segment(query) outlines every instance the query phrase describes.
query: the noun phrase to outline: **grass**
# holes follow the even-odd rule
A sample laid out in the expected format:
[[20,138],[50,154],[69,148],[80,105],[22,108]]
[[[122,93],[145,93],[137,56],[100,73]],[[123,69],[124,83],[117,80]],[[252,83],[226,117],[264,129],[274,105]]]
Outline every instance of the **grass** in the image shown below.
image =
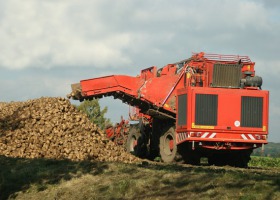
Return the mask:
[[251,156],[251,159],[249,163],[249,166],[266,167],[275,167],[280,168],[280,158],[265,157]]
[[136,164],[88,162],[77,162],[37,159],[18,159],[14,158],[0,157],[0,199],[90,199],[245,199],[280,199],[280,167],[268,167],[261,169],[257,168],[261,166],[254,165],[255,157],[252,160],[253,169],[239,169],[228,167],[202,166],[178,165],[173,164],[149,163],[145,162]]

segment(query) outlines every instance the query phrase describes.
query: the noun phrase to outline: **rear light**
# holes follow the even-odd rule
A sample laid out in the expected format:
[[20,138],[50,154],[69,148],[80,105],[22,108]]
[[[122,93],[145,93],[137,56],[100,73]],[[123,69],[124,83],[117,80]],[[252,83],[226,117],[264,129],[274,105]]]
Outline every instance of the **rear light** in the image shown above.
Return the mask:
[[261,136],[259,135],[255,135],[256,140],[260,140],[261,138]]
[[201,132],[191,132],[190,135],[190,137],[201,137]]
[[255,139],[258,140],[266,140],[267,139],[267,135],[255,135]]

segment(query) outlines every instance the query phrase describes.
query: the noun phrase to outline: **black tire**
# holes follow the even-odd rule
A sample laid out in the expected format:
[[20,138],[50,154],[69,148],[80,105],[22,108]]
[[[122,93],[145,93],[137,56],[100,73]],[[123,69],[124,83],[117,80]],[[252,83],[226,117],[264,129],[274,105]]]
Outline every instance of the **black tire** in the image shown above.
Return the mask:
[[250,160],[250,156],[252,152],[252,150],[242,150],[234,152],[229,152],[215,153],[209,157],[208,158],[208,164],[210,165],[223,166],[227,165],[235,167],[246,168],[248,167],[248,163]]
[[248,164],[251,158],[250,157],[250,156],[252,152],[252,150],[239,150],[241,151],[234,152],[230,154],[229,158],[230,158],[228,162],[228,165],[236,167],[245,168],[249,167],[248,166]]
[[160,138],[160,145],[159,143],[160,150],[160,154],[162,161],[166,163],[170,163],[173,162],[176,156],[177,152],[177,147],[176,142],[175,131],[173,127],[170,127]]
[[134,155],[141,158],[146,158],[148,153],[146,141],[145,137],[146,136],[141,134],[139,128],[132,128],[129,133],[126,144],[126,151],[133,154]]
[[198,165],[200,165],[200,161],[201,157],[200,153],[196,150],[192,150],[191,143],[187,142],[181,143],[183,144],[178,145],[178,153],[182,156],[182,160],[183,158],[185,164]]
[[135,128],[132,128],[129,132],[129,133],[126,144],[126,151],[135,155],[137,155],[138,152],[137,151],[138,141],[141,134],[140,135],[140,131]]
[[224,153],[215,153],[208,157],[208,163],[209,165],[222,166],[228,165],[228,163],[229,155]]

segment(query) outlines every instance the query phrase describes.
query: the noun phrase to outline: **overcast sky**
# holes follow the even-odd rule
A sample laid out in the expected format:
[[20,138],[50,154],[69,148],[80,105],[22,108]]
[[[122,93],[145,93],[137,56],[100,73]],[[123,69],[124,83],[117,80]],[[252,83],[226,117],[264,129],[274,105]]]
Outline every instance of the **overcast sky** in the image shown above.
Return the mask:
[[[263,77],[263,89],[270,91],[270,132],[269,141],[280,142],[280,96],[279,92],[280,80],[280,0],[274,0],[187,0],[161,0],[120,0],[116,1],[110,0],[46,0],[42,1],[30,0],[0,0],[0,101],[22,101],[43,96],[65,96],[71,91],[70,84],[84,79],[113,74],[138,75],[141,69],[155,65],[160,67],[190,57],[192,52],[199,52],[247,55],[256,63],[256,74]],[[128,106],[112,99],[108,98],[101,101],[102,106],[109,106],[109,111],[107,115],[115,122],[119,120],[120,115],[127,116]]]

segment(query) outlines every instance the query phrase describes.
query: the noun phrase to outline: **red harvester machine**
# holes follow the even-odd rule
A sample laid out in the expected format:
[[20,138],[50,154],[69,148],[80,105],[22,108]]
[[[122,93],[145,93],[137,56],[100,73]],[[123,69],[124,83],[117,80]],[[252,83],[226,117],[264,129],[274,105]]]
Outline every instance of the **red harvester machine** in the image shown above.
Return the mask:
[[160,156],[164,162],[171,162],[180,157],[187,163],[199,165],[201,157],[207,157],[210,165],[228,165],[242,167],[246,167],[250,159],[250,155],[255,148],[262,147],[267,144],[269,92],[261,90],[262,78],[255,75],[254,64],[248,56],[236,56],[230,55],[208,54],[202,52],[193,54],[191,58],[167,65],[159,69],[154,66],[142,70],[140,75],[135,77],[123,75],[114,75],[84,80],[72,85],[72,92],[67,97],[82,101],[85,99],[100,98],[111,95],[136,108],[139,121],[139,128],[130,128],[127,140],[127,150],[141,157],[147,157],[151,159]]

